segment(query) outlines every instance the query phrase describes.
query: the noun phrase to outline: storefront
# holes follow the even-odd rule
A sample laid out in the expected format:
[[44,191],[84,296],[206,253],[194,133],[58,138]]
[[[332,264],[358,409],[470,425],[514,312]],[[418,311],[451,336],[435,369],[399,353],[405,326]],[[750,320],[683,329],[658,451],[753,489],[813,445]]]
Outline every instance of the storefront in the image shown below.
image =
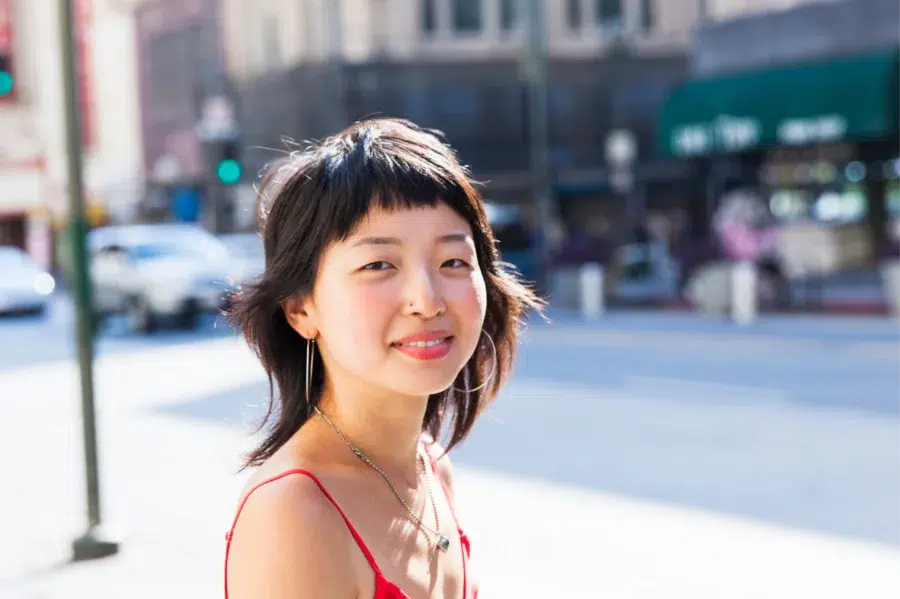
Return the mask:
[[865,231],[868,247],[858,261],[870,260],[885,239],[888,222],[900,213],[900,161],[898,157],[898,108],[900,104],[897,48],[881,51],[689,81],[673,91],[663,108],[658,135],[663,154],[695,162],[706,181],[705,205],[691,217],[708,220],[721,196],[736,185],[754,187],[766,201],[775,219],[783,223],[810,222]]

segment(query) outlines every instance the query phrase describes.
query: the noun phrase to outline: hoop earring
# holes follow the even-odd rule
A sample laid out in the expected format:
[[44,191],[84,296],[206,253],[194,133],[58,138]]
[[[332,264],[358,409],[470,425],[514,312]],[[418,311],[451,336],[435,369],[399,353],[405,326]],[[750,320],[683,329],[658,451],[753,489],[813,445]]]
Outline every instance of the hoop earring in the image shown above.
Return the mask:
[[493,356],[492,369],[480,386],[470,389],[461,389],[456,387],[452,387],[453,390],[465,393],[472,393],[480,390],[486,386],[491,380],[495,374],[497,369],[497,351],[495,343],[491,336],[482,329],[482,334],[489,340],[492,350]]
[[311,402],[311,389],[313,370],[313,362],[314,364],[313,354],[315,347],[315,339],[307,338],[306,365],[306,377],[305,384],[306,400],[309,405]]

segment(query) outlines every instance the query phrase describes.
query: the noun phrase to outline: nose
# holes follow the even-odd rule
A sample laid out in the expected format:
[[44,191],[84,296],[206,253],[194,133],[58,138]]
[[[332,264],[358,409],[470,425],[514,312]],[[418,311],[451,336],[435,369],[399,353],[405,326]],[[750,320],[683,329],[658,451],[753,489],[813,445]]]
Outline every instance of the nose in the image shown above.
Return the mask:
[[439,283],[428,269],[424,268],[410,276],[407,286],[406,314],[428,320],[433,319],[443,314],[446,308],[442,295]]

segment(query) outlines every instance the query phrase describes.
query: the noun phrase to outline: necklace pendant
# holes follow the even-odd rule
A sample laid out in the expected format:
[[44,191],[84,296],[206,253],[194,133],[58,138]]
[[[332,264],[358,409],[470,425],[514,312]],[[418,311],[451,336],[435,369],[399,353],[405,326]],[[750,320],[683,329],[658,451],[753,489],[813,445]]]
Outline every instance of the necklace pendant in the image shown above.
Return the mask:
[[445,536],[441,535],[440,536],[437,542],[437,546],[441,551],[446,553],[448,551],[450,544],[450,539]]

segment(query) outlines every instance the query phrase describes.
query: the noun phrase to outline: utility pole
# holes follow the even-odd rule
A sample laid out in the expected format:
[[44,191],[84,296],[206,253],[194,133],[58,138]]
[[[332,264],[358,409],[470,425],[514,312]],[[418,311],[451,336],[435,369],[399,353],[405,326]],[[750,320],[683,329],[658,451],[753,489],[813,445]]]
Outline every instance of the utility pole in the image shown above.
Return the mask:
[[87,532],[73,541],[73,561],[81,561],[105,557],[118,553],[118,543],[106,538],[101,530],[100,492],[97,448],[96,419],[94,404],[93,355],[94,322],[86,246],[87,223],[82,182],[82,154],[81,125],[78,100],[75,34],[73,0],[59,0],[65,122],[67,165],[72,250],[74,267],[73,274],[76,308],[77,344],[79,365],[86,481],[88,524]]
[[[328,38],[328,61],[330,66],[332,84],[330,88],[334,96],[332,105],[333,109],[332,117],[335,121],[335,126],[330,128],[336,133],[349,125],[349,109],[347,105],[346,86],[344,63],[343,0],[330,0],[327,4]],[[383,4],[379,4],[375,9],[380,11],[376,18],[378,24],[379,32],[383,33],[384,22],[385,17]],[[385,42],[383,38],[379,37],[378,44]],[[379,51],[384,49],[379,47]]]
[[548,289],[547,271],[556,240],[557,216],[553,196],[549,142],[548,101],[548,48],[545,0],[520,0],[520,7],[523,1],[527,8],[527,41],[522,59],[522,74],[527,86],[527,101],[532,195],[539,211],[541,232],[538,251],[539,265],[539,286]]

